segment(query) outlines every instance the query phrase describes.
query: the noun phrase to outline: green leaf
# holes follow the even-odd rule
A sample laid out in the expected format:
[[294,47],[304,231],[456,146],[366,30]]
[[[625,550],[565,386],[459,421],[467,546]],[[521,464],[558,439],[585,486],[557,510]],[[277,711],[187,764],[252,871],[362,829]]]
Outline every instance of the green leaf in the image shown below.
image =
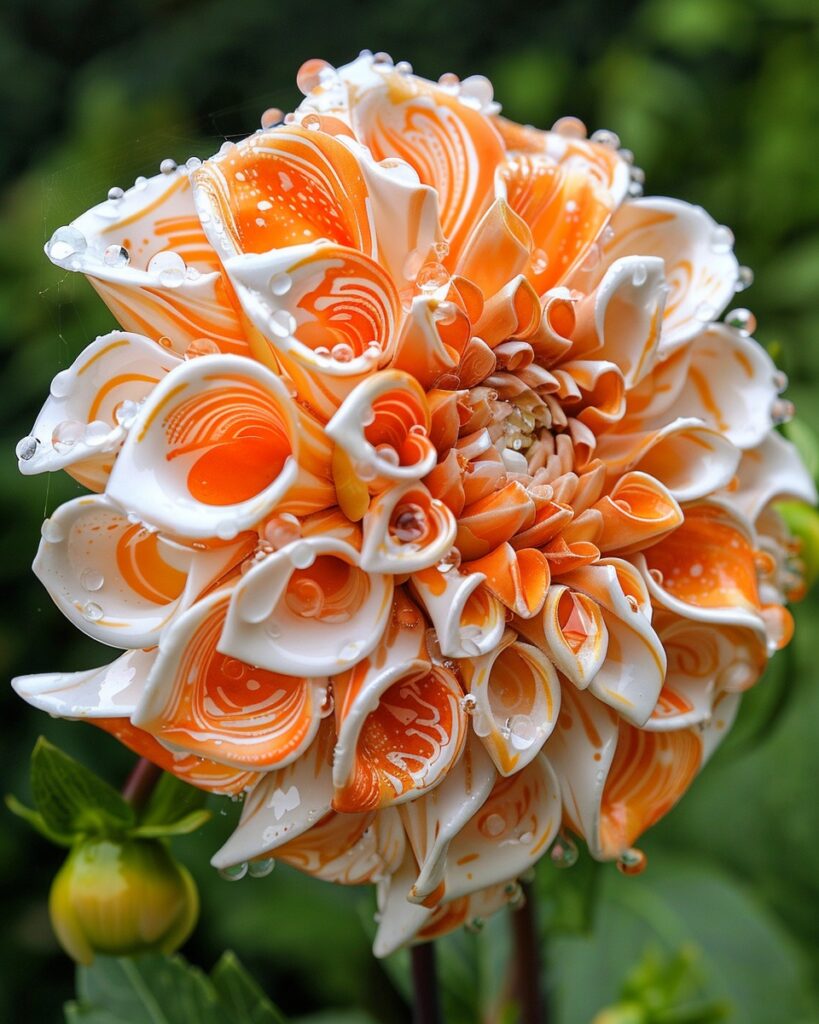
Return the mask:
[[142,838],[156,838],[182,835],[192,833],[205,824],[211,819],[212,813],[206,809],[192,811],[176,821],[165,824],[144,824],[136,826],[128,831],[128,836]]
[[[176,824],[190,816],[191,812],[198,811],[204,807],[208,795],[204,792],[182,781],[175,776],[166,772],[160,778],[139,818],[139,827]],[[180,833],[161,833],[165,834],[182,834]]]
[[31,759],[31,787],[35,803],[48,828],[58,834],[89,834],[122,831],[133,825],[135,818],[133,809],[114,788],[41,736],[35,746]]
[[11,812],[29,824],[32,828],[49,841],[61,846],[70,847],[73,841],[73,836],[68,833],[60,833],[50,828],[40,812],[23,805],[14,795],[10,794],[5,797],[6,805]]
[[270,1001],[252,976],[247,972],[233,952],[226,951],[211,972],[211,980],[223,1004],[232,1014],[231,1020],[239,1024],[285,1024],[285,1019]]

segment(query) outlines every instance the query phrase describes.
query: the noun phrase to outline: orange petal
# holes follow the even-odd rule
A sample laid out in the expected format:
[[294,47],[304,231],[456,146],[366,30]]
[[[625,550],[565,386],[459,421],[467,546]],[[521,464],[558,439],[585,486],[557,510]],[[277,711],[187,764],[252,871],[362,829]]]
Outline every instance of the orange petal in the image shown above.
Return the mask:
[[472,560],[482,556],[514,536],[522,527],[527,526],[534,516],[534,504],[523,486],[516,482],[511,482],[493,494],[469,505],[464,509],[458,525],[457,545],[463,557]]
[[525,548],[517,551],[507,542],[479,559],[463,564],[461,568],[463,572],[481,572],[486,576],[485,585],[505,606],[518,615],[528,619],[538,614],[544,603],[550,580],[549,562],[541,552],[533,548]]
[[603,516],[603,530],[596,543],[603,553],[618,551],[623,553],[636,551],[658,542],[683,522],[683,512],[665,487],[654,478],[642,473],[630,472],[620,478],[611,492],[594,506]]

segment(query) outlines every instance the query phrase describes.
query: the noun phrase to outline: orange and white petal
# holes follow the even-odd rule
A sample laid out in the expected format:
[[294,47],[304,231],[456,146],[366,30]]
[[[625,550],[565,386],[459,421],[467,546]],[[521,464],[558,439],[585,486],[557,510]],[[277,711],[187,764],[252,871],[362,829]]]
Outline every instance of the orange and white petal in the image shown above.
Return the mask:
[[247,537],[201,549],[166,537],[131,520],[122,509],[105,496],[79,497],[59,507],[43,525],[42,538],[32,569],[49,592],[57,607],[80,629],[102,643],[121,648],[146,648],[156,643],[167,624],[248,553]]
[[527,267],[534,244],[528,225],[509,205],[504,199],[498,198],[492,204],[467,238],[456,267],[457,273],[471,281],[489,298],[520,275]]
[[306,832],[330,812],[332,793],[331,766],[335,735],[331,719],[323,720],[311,745],[299,758],[284,767],[261,775],[244,801],[239,822],[230,837],[211,859],[213,866],[221,869],[270,853]]
[[539,753],[533,761],[508,778],[498,778],[490,795],[450,845],[445,879],[447,900],[458,899],[522,874],[534,865],[545,853],[558,831],[561,821],[562,805],[559,782],[547,756]]
[[501,775],[507,776],[518,772],[535,758],[553,730],[560,708],[561,689],[554,666],[542,651],[533,645],[518,641],[515,633],[509,630],[494,650],[487,654],[464,662],[461,666],[463,683],[475,699],[472,721],[473,729],[482,741]]
[[666,656],[662,645],[651,625],[651,608],[646,587],[640,575],[629,563],[616,559],[608,559],[598,564],[578,569],[565,577],[565,583],[598,602],[608,633],[608,644],[605,659],[589,684],[588,691],[637,726],[642,726],[652,713],[662,688],[666,667]]
[[543,132],[543,150],[561,166],[582,171],[594,180],[599,187],[607,192],[614,207],[619,206],[627,196],[631,172],[628,164],[615,147],[583,138],[577,138],[557,132]]
[[358,552],[353,546],[332,536],[320,534],[299,539],[276,551],[245,573],[235,588],[218,649],[224,653],[276,673],[322,676],[343,672],[370,654],[378,644],[391,616],[394,583],[391,575],[364,572]]
[[436,567],[413,574],[411,578],[412,591],[431,619],[442,655],[446,657],[468,658],[486,654],[496,646],[505,629],[505,611],[503,606],[483,584],[484,578],[482,573],[461,574],[455,569],[443,572]]
[[732,236],[722,228],[700,207],[669,198],[646,197],[629,202],[619,207],[611,222],[612,235],[602,246],[603,257],[599,273],[603,272],[617,260],[626,256],[658,257],[665,261],[665,277],[670,290],[665,303],[660,350],[661,355],[698,334],[705,323],[716,319],[734,295],[738,276],[738,264],[732,250]]
[[58,717],[75,719],[128,717],[132,714],[143,692],[147,678],[156,656],[156,649],[127,651],[111,664],[88,670],[69,673],[51,673],[16,677],[11,683],[15,691],[32,706]]
[[338,726],[339,736],[333,767],[335,789],[333,807],[341,812],[359,812],[411,800],[442,782],[462,754],[468,730],[468,720],[460,702],[462,691],[456,677],[442,666],[419,665],[412,662],[392,665],[384,672],[374,671],[369,674]]
[[543,651],[561,673],[580,689],[586,689],[605,661],[608,648],[608,631],[599,605],[594,599],[563,584],[550,586],[542,614],[531,620],[515,618],[514,628]]
[[732,506],[749,521],[755,523],[760,516],[774,499],[794,498],[812,505],[817,503],[816,487],[793,444],[776,431],[771,431],[758,447],[743,452],[737,474],[738,486],[725,494],[723,500]]
[[391,357],[402,315],[398,293],[389,275],[374,259],[359,251],[322,241],[254,254],[240,255],[226,259],[226,269],[249,324],[249,339],[253,355],[276,371],[280,368],[290,376],[300,397],[325,418],[330,417],[345,396],[359,380]]
[[162,744],[151,734],[133,725],[128,718],[88,718],[87,721],[113,736],[121,743],[140,757],[144,757],[181,780],[200,789],[219,795],[229,795],[236,797],[250,790],[265,775],[229,766],[197,755],[170,750]]
[[19,460],[19,469],[24,475],[65,469],[80,483],[95,491],[103,490],[118,449],[142,401],[165,375],[179,364],[179,358],[144,336],[112,331],[90,344],[68,369],[59,372],[52,382],[49,396],[37,417],[31,433],[39,441],[32,458]]
[[616,478],[631,470],[637,470],[654,477],[664,485],[676,501],[684,502],[696,500],[724,487],[734,478],[741,456],[740,450],[718,431],[696,419],[678,418],[655,430],[624,434],[611,433],[598,438],[596,455],[606,466],[609,479]]
[[346,453],[364,477],[406,482],[418,480],[433,468],[437,459],[437,453],[429,438],[430,416],[423,390],[413,378],[401,371],[390,369],[374,374],[356,386],[327,425],[326,432]]
[[329,475],[329,446],[326,450],[326,480],[308,469],[308,453],[313,441],[283,382],[268,369],[250,360],[229,356],[205,356],[181,365],[167,375],[146,400],[131,428],[110,477],[107,493],[127,510],[167,531],[195,538],[229,537],[254,525],[288,497],[292,499],[286,510],[301,513],[327,507],[335,503]]
[[413,902],[433,907],[440,903],[446,896],[444,876],[450,861],[448,854],[451,843],[485,802],[494,788],[497,778],[497,772],[483,745],[474,734],[470,733],[462,756],[451,769],[442,783],[427,794],[401,805],[399,810],[406,834],[414,852],[420,870],[408,897]]
[[331,812],[307,831],[277,848],[275,858],[320,880],[347,885],[359,885],[376,882],[392,873],[400,864],[404,854],[405,834],[396,808],[386,807],[378,811],[361,814],[342,814]]
[[523,618],[531,618],[537,615],[543,607],[550,583],[550,573],[548,561],[542,553],[534,548],[524,548],[517,550],[507,542],[482,558],[461,565],[461,571],[466,573],[479,572],[485,576],[485,585],[510,611]]
[[372,70],[351,95],[352,124],[358,138],[369,149],[376,160],[395,157],[405,161],[416,171],[421,182],[434,188],[438,195],[439,216],[443,234],[450,246],[450,258],[456,259],[470,232],[493,200],[493,180],[496,167],[503,157],[503,146],[495,127],[479,111],[469,108],[444,90],[416,78],[405,77],[390,69],[383,71]]
[[691,344],[690,360],[682,389],[673,404],[653,423],[647,422],[646,426],[656,426],[675,418],[697,418],[722,434],[741,450],[752,448],[761,443],[774,427],[773,409],[779,390],[777,382],[778,372],[775,365],[762,346],[733,328],[722,324],[713,324],[695,338]]
[[145,180],[125,192],[122,198],[101,203],[73,222],[69,229],[60,229],[45,248],[48,256],[57,266],[84,274],[125,330],[164,340],[181,356],[192,342],[207,338],[219,351],[245,354],[248,350],[230,288],[197,216],[187,172],[181,169],[169,175],[162,174]]
[[157,658],[131,722],[151,733],[170,749],[199,754],[231,766],[258,771],[272,771],[299,758],[312,741],[318,728],[328,680],[270,672],[218,651],[232,590],[216,590],[179,616],[162,634]]
[[623,373],[625,387],[630,390],[638,384],[653,367],[659,343],[666,292],[663,261],[655,257],[635,257],[618,258],[609,268],[592,294],[581,304],[573,337],[574,346],[587,354],[593,352],[596,358],[615,363]]
[[533,524],[536,513],[535,503],[523,485],[516,481],[512,481],[494,492],[466,506],[458,520],[457,545],[463,557],[468,560],[478,559],[512,538],[515,534]]
[[357,156],[340,140],[323,131],[312,131],[294,124],[255,134],[204,162],[192,175],[197,210],[213,247],[223,260],[242,253],[262,253],[323,239],[373,256],[376,248],[366,185]]
[[363,539],[361,551],[361,566],[366,572],[401,574],[416,572],[437,564],[452,547],[456,536],[457,524],[453,514],[442,501],[434,498],[422,483],[399,483],[388,488],[375,497],[363,519]]
[[655,478],[644,473],[632,471],[623,475],[615,484],[609,494],[599,500],[593,507],[602,514],[602,531],[595,541],[602,553],[630,553],[655,544],[683,523],[683,513],[679,505],[666,487]]

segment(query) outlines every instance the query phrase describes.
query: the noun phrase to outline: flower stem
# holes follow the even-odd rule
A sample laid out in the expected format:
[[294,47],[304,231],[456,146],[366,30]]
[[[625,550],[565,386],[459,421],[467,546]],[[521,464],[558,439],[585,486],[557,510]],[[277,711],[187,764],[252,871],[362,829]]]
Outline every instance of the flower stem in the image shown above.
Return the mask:
[[414,996],[413,1024],[442,1024],[442,1020],[438,990],[434,944],[430,941],[413,946],[411,952],[412,979]]
[[535,896],[534,889],[531,883],[523,883],[524,900],[521,906],[511,914],[514,937],[515,963],[515,988],[520,1011],[520,1024],[549,1024],[550,1019],[547,1004],[540,989],[540,961]]
[[135,764],[126,779],[121,791],[122,796],[138,810],[145,804],[162,774],[162,769],[146,758],[140,757]]

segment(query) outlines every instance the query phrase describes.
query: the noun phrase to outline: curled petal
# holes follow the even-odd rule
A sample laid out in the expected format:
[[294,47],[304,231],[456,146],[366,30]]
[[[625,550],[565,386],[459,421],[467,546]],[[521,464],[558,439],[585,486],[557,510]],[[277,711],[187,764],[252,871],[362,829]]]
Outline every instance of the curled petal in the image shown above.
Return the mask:
[[273,672],[322,676],[342,672],[364,658],[376,647],[389,621],[393,594],[393,576],[365,572],[360,566],[358,551],[351,545],[332,536],[318,535],[291,542],[251,568],[235,587],[219,647],[222,652]]
[[66,269],[83,272],[126,332],[133,331],[167,343],[181,356],[192,342],[206,338],[224,352],[246,354],[248,349],[228,284],[196,214],[187,173],[181,169],[170,175],[160,174],[132,187],[119,200],[109,200],[91,209],[71,225],[87,240],[84,250],[63,256],[59,247],[50,243],[45,250],[54,263]]
[[443,460],[437,464],[431,472],[425,478],[425,484],[431,494],[446,505],[455,516],[460,515],[466,500],[463,471],[461,467],[462,461],[456,449],[452,448]]
[[395,369],[406,372],[419,381],[424,388],[437,387],[460,387],[456,372],[464,349],[470,339],[470,325],[463,312],[456,309],[453,322],[444,335],[439,319],[440,302],[436,299],[421,295],[413,298],[396,343],[394,356],[391,365]]
[[128,651],[112,663],[95,669],[70,673],[52,673],[17,677],[12,680],[12,686],[18,694],[31,705],[52,715],[67,718],[106,718],[129,717],[133,712],[142,694],[148,675],[156,656],[155,649],[150,651],[138,650]]
[[598,438],[597,455],[606,466],[610,478],[619,476],[635,468],[654,477],[665,485],[673,497],[679,502],[696,500],[728,484],[737,470],[741,453],[729,440],[697,419],[676,419],[660,429],[639,433],[615,435],[611,434]]
[[227,841],[212,858],[213,867],[223,868],[270,853],[304,833],[330,812],[332,793],[331,763],[335,735],[331,719],[324,719],[311,745],[298,759],[284,767],[260,776],[244,802],[239,823]]
[[519,217],[503,199],[496,199],[468,237],[458,262],[457,271],[478,286],[484,295],[491,296],[519,275],[526,268],[533,245],[532,237],[526,222]]
[[506,542],[485,556],[462,566],[463,572],[481,572],[485,577],[485,586],[508,608],[517,615],[527,619],[536,616],[543,606],[550,581],[549,562],[541,552],[533,548],[516,549]]
[[102,729],[140,757],[144,757],[181,780],[203,790],[219,795],[236,796],[251,789],[264,776],[254,772],[236,768],[192,754],[186,755],[178,751],[171,751],[163,745],[151,734],[135,726],[126,718],[107,718],[87,719],[90,723]]
[[419,483],[396,484],[382,492],[373,500],[363,522],[363,541],[361,553],[361,567],[369,572],[394,573],[412,573],[434,565],[450,550],[455,539],[457,528],[456,520],[444,503],[432,497],[426,487]]
[[307,831],[276,849],[276,859],[321,880],[348,885],[360,885],[377,881],[393,872],[401,862],[404,852],[405,836],[397,810],[388,806],[379,811],[362,814],[340,814],[332,812]]
[[180,362],[175,356],[147,338],[138,335],[113,332],[90,344],[68,369],[60,372],[51,384],[51,393],[36,420],[31,433],[39,442],[32,459],[18,461],[19,470],[26,475],[65,468],[79,483],[97,492],[103,489],[115,457],[138,405],[164,376]]
[[666,654],[650,622],[651,609],[645,585],[636,570],[627,563],[612,559],[598,565],[581,568],[567,575],[564,582],[598,602],[608,633],[608,645],[605,659],[589,684],[589,691],[635,725],[642,726],[654,709],[665,678]]
[[60,506],[43,526],[43,537],[32,568],[62,612],[90,637],[114,647],[143,648],[155,644],[167,623],[178,613],[191,605],[200,593],[242,559],[248,551],[247,537],[201,549],[167,538],[131,521],[120,508],[104,496],[80,497]]
[[816,488],[794,445],[774,430],[754,449],[743,452],[737,475],[739,485],[727,495],[725,500],[749,521],[755,523],[772,501],[778,498],[796,498],[813,505],[817,502]]
[[612,264],[595,290],[582,307],[573,341],[587,353],[593,352],[597,358],[615,363],[622,371],[626,389],[632,389],[652,368],[658,347],[666,292],[663,261],[658,258],[623,257]]
[[601,513],[603,521],[602,533],[596,540],[597,545],[603,553],[617,551],[622,553],[636,551],[656,543],[683,523],[683,511],[664,485],[652,477],[640,472],[630,472],[621,477],[608,495],[598,501],[594,507]]
[[[508,338],[528,338],[536,333],[541,324],[543,313],[538,295],[524,275],[518,275],[489,294],[481,316],[474,326],[475,333],[485,341],[493,349]],[[543,341],[538,334],[537,341],[538,350],[542,353]],[[566,338],[566,349],[569,344]]]
[[574,395],[568,393],[564,399],[564,408],[596,433],[608,428],[622,418],[626,408],[625,397],[625,386],[621,370],[614,363],[602,361],[581,361],[564,363],[561,368],[564,374],[570,375],[574,385],[579,391],[576,401]]
[[300,513],[325,508],[334,503],[329,467],[329,447],[297,410],[281,380],[264,367],[252,361],[228,356],[207,356],[179,366],[155,388],[137,416],[110,477],[107,493],[124,507],[167,531],[197,538],[232,535],[255,524],[293,492],[287,508]]
[[311,131],[296,125],[283,125],[272,130],[252,136],[205,163],[193,174],[196,205],[211,242],[222,259],[242,253],[261,253],[323,239],[374,256],[375,242],[367,199],[367,189],[357,157],[347,145],[323,131]]
[[408,898],[413,902],[433,907],[440,903],[446,895],[444,876],[449,863],[448,854],[451,842],[462,830],[490,795],[497,779],[497,773],[481,742],[473,733],[468,737],[463,756],[452,768],[443,782],[429,793],[402,805],[400,811],[405,830],[420,869]]
[[326,680],[272,673],[219,652],[218,648],[231,595],[229,588],[212,592],[179,617],[161,636],[159,653],[132,721],[171,748],[204,756],[237,767],[269,772],[294,760],[310,745],[318,729],[321,708],[326,692]]
[[558,537],[542,549],[545,556],[549,562],[551,575],[553,577],[572,571],[580,567],[597,562],[600,558],[600,552],[594,543],[583,540],[569,543],[562,537]]
[[560,707],[560,688],[554,666],[537,647],[517,641],[515,632],[509,631],[491,653],[464,662],[461,668],[463,681],[476,701],[473,717],[473,729],[482,741],[501,775],[507,776],[517,772],[534,759],[553,729]]
[[751,448],[762,442],[774,427],[773,410],[778,391],[776,366],[762,347],[752,340],[744,337],[736,330],[723,324],[713,324],[691,342],[690,359],[683,386],[673,404],[649,426],[656,426],[676,417],[698,418],[723,435],[741,450]]
[[339,727],[339,740],[333,764],[335,791],[333,807],[342,812],[358,812],[410,800],[441,782],[462,753],[467,731],[467,718],[460,704],[462,692],[456,678],[441,666],[426,666],[411,662],[393,665],[385,671],[370,674],[351,703]]
[[493,649],[502,636],[505,626],[505,612],[500,602],[482,585],[484,578],[481,573],[463,575],[455,570],[444,573],[435,568],[416,573],[411,578],[412,589],[432,620],[442,654],[446,657],[466,658],[485,654]]
[[541,615],[531,620],[515,619],[515,628],[534,644],[544,651],[560,672],[580,689],[586,688],[604,663],[608,648],[608,631],[599,605],[590,597],[561,584],[551,586]]
[[523,874],[543,856],[560,827],[562,807],[559,782],[547,757],[540,753],[527,765],[507,778],[498,778],[490,795],[450,845],[446,875],[446,900],[454,900]]
[[598,273],[602,273],[617,260],[626,256],[658,257],[664,260],[666,280],[670,288],[665,304],[660,354],[667,352],[700,333],[704,322],[715,319],[734,295],[738,274],[738,265],[730,244],[723,236],[724,232],[702,208],[673,199],[652,197],[637,199],[622,205],[613,217],[611,238],[603,246],[603,258]]
[[534,503],[524,487],[519,483],[513,481],[491,494],[466,506],[458,522],[457,545],[463,557],[471,560],[479,558],[512,538],[520,529],[531,525],[535,515]]
[[347,454],[356,466],[361,466],[364,474],[402,482],[418,480],[435,466],[437,453],[429,438],[430,416],[423,390],[414,379],[402,371],[386,370],[369,377],[356,386],[327,425],[326,432]]

